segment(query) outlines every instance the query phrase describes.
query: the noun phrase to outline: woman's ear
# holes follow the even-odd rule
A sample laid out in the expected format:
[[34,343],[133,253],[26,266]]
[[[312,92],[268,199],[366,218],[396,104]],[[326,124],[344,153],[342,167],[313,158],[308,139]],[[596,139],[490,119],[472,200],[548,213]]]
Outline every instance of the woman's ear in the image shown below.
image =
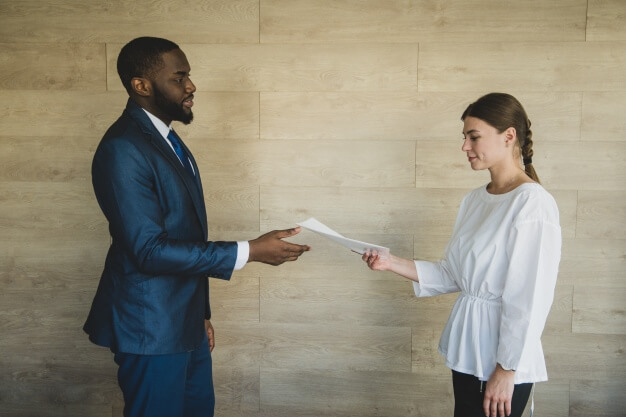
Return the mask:
[[152,88],[151,87],[151,83],[148,79],[139,77],[131,78],[131,86],[133,91],[140,96],[147,97],[151,95]]
[[514,127],[510,127],[505,130],[504,135],[505,133],[505,142],[507,146],[512,145],[515,141],[517,137],[516,133],[516,129]]

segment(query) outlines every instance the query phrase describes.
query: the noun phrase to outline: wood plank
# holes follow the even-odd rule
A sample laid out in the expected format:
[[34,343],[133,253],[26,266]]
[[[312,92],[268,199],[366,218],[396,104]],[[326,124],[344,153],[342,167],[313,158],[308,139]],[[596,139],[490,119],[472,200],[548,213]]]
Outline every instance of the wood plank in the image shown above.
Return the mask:
[[626,336],[621,335],[579,334],[572,334],[560,333],[558,334],[544,334],[542,341],[549,376],[557,376],[564,379],[577,380],[591,379],[599,380],[621,379],[626,371],[626,362],[624,358],[624,343],[626,343]]
[[280,370],[261,367],[261,409],[267,408],[283,410],[290,409],[296,415],[301,415],[297,410],[306,410],[313,411],[322,416],[365,416],[408,417],[446,415],[453,415],[452,385],[450,376],[425,378],[418,374],[379,371],[373,372],[362,371],[314,370]]
[[626,389],[626,383],[624,377],[601,381],[585,379],[584,377],[570,382],[570,400],[569,417],[606,417],[623,416],[626,409],[626,397],[623,395]]
[[575,285],[574,290],[573,315],[572,332],[577,333],[608,334],[626,335],[626,312],[624,304],[626,297],[626,287],[622,286],[600,287],[594,284],[593,286],[589,285]]
[[142,1],[141,6],[121,0],[113,0],[105,2],[86,3],[76,0],[65,0],[60,3],[51,3],[46,0],[35,0],[27,3],[17,0],[5,0],[0,6],[0,13],[3,17],[3,23],[0,27],[0,38],[5,42],[112,42],[126,42],[138,36],[150,35],[169,38],[176,42],[239,43],[257,43],[259,38],[259,0],[206,0],[181,7],[176,1]]
[[[121,114],[128,98],[125,92],[92,93],[68,91],[54,91],[0,90],[0,102],[13,105],[0,107],[0,130],[4,136],[13,137],[25,136],[38,137],[88,137],[101,136]],[[258,93],[235,93],[198,93],[194,109],[196,117],[191,125],[184,126],[177,124],[176,128],[184,139],[191,138],[257,138],[259,129],[258,106]]]
[[562,258],[559,270],[559,282],[580,285],[588,284],[591,276],[595,285],[604,286],[621,286],[624,281],[624,271],[626,271],[626,240],[608,239],[589,239],[578,238],[574,239],[564,239],[563,243]]
[[320,277],[309,279],[294,278],[285,280],[263,279],[261,287],[261,321],[265,323],[327,323],[333,326],[344,324],[407,327],[414,327],[427,323],[442,327],[449,315],[452,302],[456,299],[456,295],[429,299],[416,299],[411,282],[399,276],[394,276],[395,280],[360,280],[356,277],[350,280]]
[[[218,45],[202,43],[203,44],[180,44],[181,49],[185,52],[191,66],[192,80],[199,91],[374,91],[378,90],[417,91],[417,44],[390,44],[382,45],[377,43],[342,45],[338,44],[308,45],[272,44],[261,45],[239,44]],[[116,69],[117,56],[123,44],[107,44],[107,78],[110,89],[123,90]]]
[[533,163],[542,182],[552,189],[572,189],[594,191],[622,191],[626,189],[626,142],[602,142],[596,141],[571,143],[535,143],[535,153],[533,157]]
[[626,222],[626,192],[622,191],[597,191],[579,191],[577,216],[576,237],[589,238],[599,238],[626,239],[626,230],[623,226]]
[[44,182],[53,181],[64,182],[68,181],[91,182],[91,161],[100,137],[92,133],[91,137],[83,137],[67,136],[53,137],[37,136],[33,137],[21,136],[0,136],[0,152],[3,156],[3,162],[0,166],[0,181],[10,181]]
[[[626,91],[626,75],[622,69],[626,66],[626,41],[596,43],[578,42],[548,42],[542,43],[520,42],[513,47],[510,43],[499,42],[485,43],[427,43],[420,45],[418,71],[418,88],[419,92],[450,91],[500,91],[521,90],[538,92],[545,91]],[[501,67],[506,62],[506,71]]]
[[212,315],[214,319],[222,321],[245,322],[259,322],[260,311],[259,282],[258,276],[246,276],[239,273],[228,281],[217,279],[210,280],[210,294]]
[[[74,43],[70,44],[56,43],[27,43],[0,43],[0,61],[3,69],[0,73],[0,90],[82,90],[91,92],[106,91],[106,80],[101,69],[106,65],[104,44],[88,44]],[[5,22],[3,14],[3,27]]]
[[[466,93],[445,92],[423,93],[378,92],[309,92],[305,93],[291,92],[261,93],[261,139],[304,139],[308,140],[351,139],[384,141],[389,140],[414,140],[432,142],[442,140],[452,141],[458,139],[460,148],[462,125],[460,117],[467,106],[482,94],[474,92]],[[580,112],[582,97],[580,93],[530,93],[520,89],[521,93],[513,92],[523,103],[532,119],[536,137],[542,140],[580,140]]]
[[626,128],[626,120],[623,116],[626,112],[626,98],[623,93],[613,92],[587,92],[583,93],[582,108],[581,140],[585,142],[592,142],[599,141],[603,142],[612,141],[626,141],[626,137],[622,134]]
[[213,353],[213,363],[217,366],[254,366],[288,369],[360,370],[409,371],[411,364],[411,340],[410,329],[405,327],[369,326],[352,326],[348,324],[340,324],[331,327],[325,324],[301,324],[237,323],[212,320],[216,333],[216,347]]
[[221,141],[213,140],[205,146],[200,146],[198,139],[193,141],[194,156],[200,165],[203,182],[234,184],[251,184],[283,186],[317,186],[414,187],[415,147],[414,142],[398,141],[387,141],[383,144],[375,141],[299,141],[293,140],[273,141],[243,140],[239,141],[225,140]]
[[65,239],[73,236],[76,241],[91,239],[94,233],[102,237],[108,229],[106,219],[102,216],[89,183],[60,183],[50,182],[46,183],[16,182],[0,182],[0,228],[4,239],[23,239],[28,238],[35,239],[44,234],[51,234]]
[[[225,184],[220,182],[208,181],[210,182],[203,182],[204,195],[209,229],[209,236],[213,236],[216,231],[223,230],[234,230],[255,232],[259,231],[259,187],[255,185],[249,185],[245,186]],[[251,233],[255,237],[256,233]]]
[[586,37],[586,41],[601,41],[626,40],[626,28],[623,23],[623,19],[626,14],[626,3],[621,0],[590,0],[588,3]]
[[35,239],[26,239],[0,240],[0,266],[0,287],[5,291],[11,290],[60,289],[71,291],[95,290],[102,270],[105,258],[110,242],[107,232],[102,238],[96,238],[95,233],[89,238],[78,242],[75,235],[66,236],[65,240],[56,234],[41,235]]
[[[521,2],[508,0],[490,4],[485,8],[485,1],[435,1],[431,2],[390,0],[371,0],[365,1],[351,0],[337,1],[327,0],[312,2],[304,0],[263,0],[261,4],[261,42],[289,42],[300,43],[336,41],[341,42],[370,42],[491,41],[495,38],[506,42],[525,40],[543,41],[556,40],[568,41],[585,40],[586,2],[582,0],[566,0],[555,3],[536,0]],[[483,22],[488,24],[472,25],[467,22]]]
[[234,413],[241,413],[242,416],[255,415],[259,411],[260,371],[258,366],[248,367],[235,367],[213,366],[213,380],[216,398],[216,404],[215,415],[224,417],[238,415]]
[[[570,384],[568,380],[551,379],[548,381],[539,383],[534,385],[533,389],[535,409],[535,415],[539,415],[543,417],[560,417],[569,415],[570,399]],[[530,413],[531,405],[530,399],[523,414],[523,417],[532,417]]]
[[[261,187],[261,226],[264,231],[279,227],[286,222],[293,224],[312,216],[345,236],[351,237],[358,233],[389,233],[393,234],[424,233],[433,236],[450,236],[458,207],[465,190],[453,189],[370,188],[347,188],[313,187],[300,188],[286,187]],[[332,200],[332,205],[327,203]]]
[[82,404],[78,405],[38,404],[26,404],[29,398],[24,398],[18,403],[8,403],[3,401],[2,408],[0,411],[0,417],[30,417],[34,416],[41,417],[56,417],[60,416],[69,417],[82,417],[86,416],[93,417],[112,417],[111,405],[88,405]]

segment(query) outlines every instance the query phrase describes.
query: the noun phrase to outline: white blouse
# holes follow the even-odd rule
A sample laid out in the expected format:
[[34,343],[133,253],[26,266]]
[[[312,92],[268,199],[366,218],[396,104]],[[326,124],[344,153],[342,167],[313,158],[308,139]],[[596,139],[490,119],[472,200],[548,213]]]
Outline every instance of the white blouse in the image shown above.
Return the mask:
[[473,375],[484,381],[488,380],[498,362],[506,369],[515,369],[515,384],[548,380],[540,338],[553,300],[561,252],[561,232],[558,209],[555,200],[540,184],[526,183],[507,193],[498,195],[489,194],[484,186],[474,190],[464,197],[443,259],[438,262],[416,261],[419,283],[414,283],[415,295],[420,297],[460,291],[440,340],[439,351],[446,359],[446,365],[456,371]]

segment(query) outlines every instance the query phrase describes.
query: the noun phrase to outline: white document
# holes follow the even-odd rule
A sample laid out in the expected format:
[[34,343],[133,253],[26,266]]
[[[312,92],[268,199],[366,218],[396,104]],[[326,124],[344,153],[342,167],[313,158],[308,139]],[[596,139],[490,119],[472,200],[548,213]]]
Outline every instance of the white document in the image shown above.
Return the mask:
[[388,256],[389,252],[389,248],[369,243],[347,238],[336,232],[314,218],[310,218],[298,224],[297,225],[319,234],[357,253],[362,254],[369,250],[370,251],[376,251],[382,257]]

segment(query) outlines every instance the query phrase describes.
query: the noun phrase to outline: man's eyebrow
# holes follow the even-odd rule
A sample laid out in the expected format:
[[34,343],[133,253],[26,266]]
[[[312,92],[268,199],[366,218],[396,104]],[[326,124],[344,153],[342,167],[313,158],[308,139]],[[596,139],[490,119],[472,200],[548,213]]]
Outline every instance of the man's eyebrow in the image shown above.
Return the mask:
[[177,75],[181,75],[183,76],[189,74],[189,72],[188,71],[180,70],[173,73]]

